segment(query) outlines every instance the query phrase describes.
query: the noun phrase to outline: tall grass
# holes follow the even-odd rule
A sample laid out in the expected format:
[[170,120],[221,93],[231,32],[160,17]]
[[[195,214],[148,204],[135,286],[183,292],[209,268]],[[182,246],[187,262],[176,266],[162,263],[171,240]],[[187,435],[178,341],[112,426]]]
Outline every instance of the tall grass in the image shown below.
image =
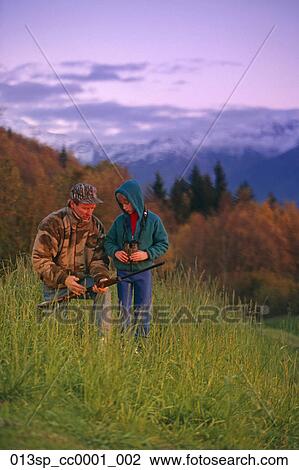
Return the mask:
[[266,321],[266,325],[270,326],[270,327],[285,331],[289,333],[294,335],[299,336],[299,316],[293,316],[289,314],[283,316],[270,318]]
[[[291,449],[297,447],[296,426],[298,419],[296,353],[286,345],[282,345],[265,335],[261,325],[246,321],[225,321],[220,318],[204,319],[196,323],[190,321],[190,315],[198,311],[198,306],[224,306],[230,302],[225,292],[214,283],[192,273],[183,271],[154,278],[154,318],[150,336],[136,354],[136,344],[130,337],[122,338],[116,327],[107,340],[102,341],[86,310],[80,321],[66,322],[57,321],[54,315],[41,319],[36,312],[36,305],[41,299],[39,282],[24,260],[20,259],[16,267],[7,269],[1,278],[0,293],[1,356],[0,361],[0,436],[1,448],[178,448],[232,448]],[[74,301],[75,306],[85,304]]]

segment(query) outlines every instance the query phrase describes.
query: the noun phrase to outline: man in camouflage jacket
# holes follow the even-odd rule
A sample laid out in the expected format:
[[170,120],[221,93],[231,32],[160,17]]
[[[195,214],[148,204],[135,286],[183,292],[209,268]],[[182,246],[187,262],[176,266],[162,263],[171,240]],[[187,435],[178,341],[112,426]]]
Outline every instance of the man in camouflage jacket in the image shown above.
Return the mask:
[[96,188],[91,185],[83,183],[77,183],[71,190],[70,199],[66,207],[48,215],[39,225],[33,248],[32,257],[33,268],[39,275],[44,285],[44,300],[51,300],[56,296],[63,296],[70,292],[80,295],[84,294],[87,288],[92,288],[91,297],[100,299],[100,303],[107,301],[107,289],[99,289],[96,285],[99,281],[109,278],[109,259],[104,251],[103,244],[105,236],[103,224],[92,214],[98,202],[103,202],[96,196]]

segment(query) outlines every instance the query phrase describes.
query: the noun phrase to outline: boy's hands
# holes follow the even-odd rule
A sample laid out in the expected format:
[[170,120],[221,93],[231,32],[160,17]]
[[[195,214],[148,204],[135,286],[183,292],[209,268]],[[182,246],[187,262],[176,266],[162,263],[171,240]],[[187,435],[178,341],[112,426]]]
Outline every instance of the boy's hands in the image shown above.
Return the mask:
[[145,251],[139,250],[131,254],[130,259],[130,261],[136,262],[143,261],[148,259],[148,253]]
[[148,259],[148,253],[145,251],[139,250],[131,254],[130,259],[130,261],[136,262],[143,261]]
[[120,261],[124,263],[132,262],[136,262],[143,261],[148,259],[148,253],[145,251],[139,250],[133,253],[132,253],[130,257],[128,255],[125,251],[119,251],[115,252],[115,257]]
[[129,262],[129,258],[126,252],[122,250],[118,251],[116,251],[114,255],[118,260],[124,263],[125,263]]

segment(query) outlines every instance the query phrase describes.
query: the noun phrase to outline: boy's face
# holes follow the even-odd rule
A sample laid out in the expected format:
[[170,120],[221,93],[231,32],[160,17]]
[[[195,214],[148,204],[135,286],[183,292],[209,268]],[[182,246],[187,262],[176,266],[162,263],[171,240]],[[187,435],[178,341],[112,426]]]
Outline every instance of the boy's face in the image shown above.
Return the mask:
[[117,195],[117,199],[120,204],[125,212],[129,214],[131,214],[135,212],[135,210],[131,203],[128,201],[126,197],[119,193]]

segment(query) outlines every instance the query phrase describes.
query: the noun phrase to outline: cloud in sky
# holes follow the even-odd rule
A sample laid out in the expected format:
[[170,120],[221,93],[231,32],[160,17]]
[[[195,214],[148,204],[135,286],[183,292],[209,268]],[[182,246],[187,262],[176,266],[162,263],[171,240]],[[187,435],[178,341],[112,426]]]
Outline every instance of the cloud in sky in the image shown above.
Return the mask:
[[196,58],[182,59],[178,59],[172,62],[164,62],[153,66],[152,71],[159,74],[187,73],[191,73],[200,72],[205,68],[218,67],[242,67],[242,62],[223,60],[210,60],[199,57]]
[[[163,139],[167,136],[174,138],[180,137],[198,143],[208,130],[215,117],[215,110],[200,110],[190,113],[190,109],[185,109],[166,106],[128,106],[113,102],[91,103],[80,106],[81,111],[101,142],[110,143],[147,142],[154,139]],[[243,148],[247,146],[257,149],[274,152],[278,149],[285,150],[299,144],[299,110],[272,110],[261,108],[246,108],[242,109],[229,109],[224,113],[206,142],[205,146],[226,146]],[[64,107],[38,107],[27,109],[27,114],[22,116],[20,131],[59,146],[83,140],[93,142],[93,138],[73,106],[69,105]]]
[[[150,96],[142,94],[143,103],[136,98],[139,83],[148,80],[148,74],[163,74],[172,67],[171,84],[176,85],[178,90],[189,86],[189,82],[181,74],[183,70],[188,73],[198,69],[207,62],[200,58],[195,58],[165,64],[160,68],[146,62],[131,62],[120,64],[103,64],[87,61],[72,61],[60,63],[55,66],[64,84],[88,122],[99,138],[106,142],[143,142],[160,136],[197,133],[202,137],[215,117],[215,109],[183,106],[164,103],[153,103]],[[39,138],[45,134],[59,140],[71,141],[91,138],[89,132],[75,107],[56,78],[46,69],[35,63],[25,63],[11,70],[0,69],[0,97],[4,108],[0,123],[19,131]],[[280,138],[289,138],[289,134],[298,128],[298,111],[294,110],[272,112],[255,107],[254,110],[247,108],[227,110],[213,133],[222,132],[223,140],[228,130],[238,127],[238,135],[243,132],[245,139],[260,139],[260,134],[252,129],[249,138],[248,129],[259,128],[258,118],[264,123],[264,114],[272,123],[273,116],[277,116],[277,123],[283,122],[282,132],[287,132]],[[105,82],[105,86],[122,86],[120,96],[125,95],[127,88],[133,87],[127,101],[111,97],[104,99],[103,89],[90,87],[97,82]],[[268,136],[271,141],[278,127],[263,129],[263,137]],[[242,64],[216,60],[218,66],[237,67]]]
[[[60,75],[61,80],[81,81],[115,81],[128,82],[139,81],[144,79],[144,77],[133,75],[130,73],[138,72],[144,72],[147,67],[147,63],[143,62],[143,63],[114,64],[98,64],[94,63],[90,65],[89,72],[87,73],[72,73],[74,72],[62,73]],[[71,66],[81,67],[83,64],[79,62],[71,64]],[[69,66],[69,62],[64,62],[63,66]],[[122,75],[124,73],[128,73],[130,74],[126,76]]]
[[[31,82],[20,82],[20,83],[12,85],[4,83],[0,83],[0,96],[3,103],[19,105],[27,102],[30,107],[30,103],[35,103],[41,100],[45,100],[50,97],[54,97],[57,99],[62,96],[64,97],[65,93],[60,84],[55,85],[51,85],[39,83]],[[76,84],[71,84],[67,87],[71,93],[77,93],[81,91],[81,87]]]
[[[150,104],[155,105],[170,104],[182,108],[217,107],[224,102],[263,43],[273,25],[278,27],[270,35],[234,96],[233,105],[262,106],[281,109],[299,105],[298,82],[297,75],[298,65],[296,49],[298,42],[298,1],[270,2],[266,0],[255,0],[238,7],[235,0],[204,2],[189,0],[185,2],[169,0],[148,2],[144,0],[118,1],[116,9],[114,3],[91,0],[86,8],[86,2],[76,2],[76,7],[71,9],[69,0],[60,0],[58,9],[53,10],[51,2],[40,2],[33,0],[18,2],[17,9],[10,0],[2,0],[2,20],[1,62],[10,69],[20,66],[13,71],[7,70],[9,81],[4,80],[4,84],[15,85],[20,82],[35,82],[45,85],[56,85],[56,78],[46,63],[44,54],[67,85],[76,84],[82,87],[82,91],[76,93],[76,99],[114,101],[133,106]],[[40,64],[31,65],[34,60]],[[2,67],[0,74],[5,72]]]
[[[179,112],[175,107],[167,106],[127,106],[114,102],[103,102],[101,103],[86,103],[80,105],[80,109],[90,120],[98,119],[110,121],[113,120],[120,120],[118,121],[127,120],[136,120],[140,121],[141,119],[162,121],[163,119],[161,115],[159,115],[160,111],[167,112],[167,116],[169,116],[174,112]],[[32,116],[41,116],[49,118],[62,117],[71,120],[77,120],[77,111],[71,104],[63,108],[58,107],[54,108],[54,107],[35,108],[32,112]],[[181,110],[181,114],[183,114],[185,110]]]
[[[106,102],[102,103],[88,103],[80,105],[80,109],[90,125],[98,132],[101,137],[105,139],[109,137],[118,135],[120,139],[129,140],[142,140],[151,138],[152,136],[177,130],[188,130],[195,125],[195,117],[188,116],[189,110],[167,106],[129,106],[114,102]],[[71,105],[64,107],[55,107],[51,106],[42,108],[38,107],[29,111],[28,116],[35,121],[45,124],[62,120],[71,123],[78,123],[77,133],[81,138],[86,133],[86,129],[75,107]]]
[[[111,99],[103,101],[96,90],[88,95],[84,95],[90,82],[102,81],[113,82],[118,81],[122,82],[124,87],[129,86],[126,82],[138,79],[131,74],[140,73],[145,73],[148,66],[147,62],[116,64],[99,64],[82,61],[72,61],[55,66],[64,85],[89,123],[103,139],[138,139],[149,138],[156,133],[165,132],[170,128],[174,128],[178,125],[187,128],[191,123],[192,119],[186,114],[191,111],[178,106],[164,105],[141,105],[136,103],[128,104],[121,103]],[[45,132],[49,134],[67,134],[72,138],[82,138],[87,136],[87,130],[76,108],[71,102],[60,83],[45,69],[37,64],[27,63],[10,70],[3,71],[1,75],[0,94],[2,102],[6,108],[3,118],[12,127],[26,133],[26,129],[34,135],[38,136]],[[178,84],[183,84],[182,79]]]
[[[166,62],[155,64],[151,64],[147,62],[135,62],[112,64],[99,63],[88,61],[64,61],[53,66],[62,81],[73,82],[98,82],[105,81],[133,82],[146,80],[153,75],[183,75],[187,76],[201,71],[205,68],[214,67],[240,67],[242,64],[238,62],[219,60],[209,60],[202,58],[193,58],[189,59],[179,59],[172,62]],[[37,63],[28,62],[20,65],[10,70],[0,69],[0,76],[4,83],[17,83],[23,81],[45,81],[53,80],[53,73]],[[176,83],[179,84],[187,83],[187,79],[179,78]]]
[[[145,78],[135,74],[141,73],[146,71],[147,66],[147,62],[116,64],[108,64],[94,63],[87,61],[67,61],[54,65],[54,68],[57,72],[62,80],[73,81],[121,81],[137,81]],[[53,74],[38,63],[30,63],[22,64],[10,70],[0,69],[0,75],[2,80],[6,82],[28,80],[48,80],[52,78]],[[74,68],[80,70],[74,72]]]
[[188,83],[186,80],[178,80],[172,83],[175,85],[184,85]]

